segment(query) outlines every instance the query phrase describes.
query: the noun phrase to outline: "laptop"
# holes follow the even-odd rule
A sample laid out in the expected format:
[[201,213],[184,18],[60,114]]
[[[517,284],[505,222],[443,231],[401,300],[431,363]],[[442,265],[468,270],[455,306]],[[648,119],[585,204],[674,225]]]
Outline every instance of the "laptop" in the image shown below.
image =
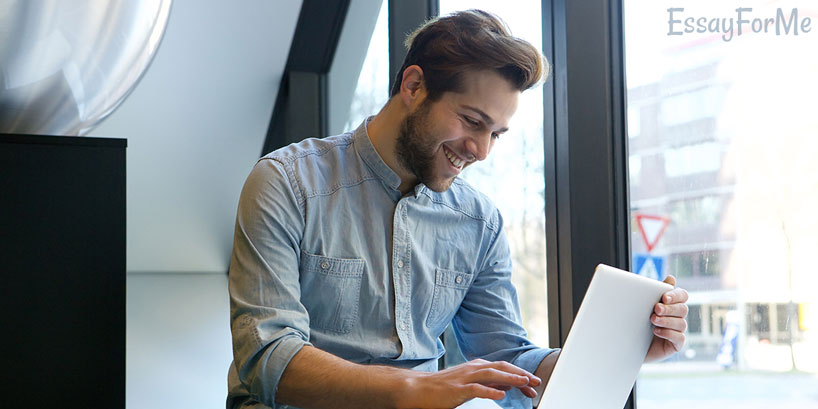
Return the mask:
[[672,289],[672,285],[601,264],[596,269],[553,371],[539,403],[539,408],[554,409],[570,408],[591,409],[623,409],[648,350],[653,334],[650,319],[654,306],[664,293]]

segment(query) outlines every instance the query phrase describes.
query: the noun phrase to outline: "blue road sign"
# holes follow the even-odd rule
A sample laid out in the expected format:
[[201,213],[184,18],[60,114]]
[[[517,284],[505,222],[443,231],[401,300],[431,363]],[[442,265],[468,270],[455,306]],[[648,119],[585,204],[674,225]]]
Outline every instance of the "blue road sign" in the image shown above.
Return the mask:
[[664,280],[665,276],[664,268],[665,262],[665,256],[655,256],[648,253],[635,253],[633,263],[635,273],[646,277],[658,280]]

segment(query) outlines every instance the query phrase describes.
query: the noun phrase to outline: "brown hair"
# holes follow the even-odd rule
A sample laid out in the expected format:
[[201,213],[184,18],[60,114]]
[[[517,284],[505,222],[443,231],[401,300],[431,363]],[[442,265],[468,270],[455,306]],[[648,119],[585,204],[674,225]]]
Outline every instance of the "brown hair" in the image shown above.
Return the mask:
[[548,63],[539,51],[527,41],[512,36],[508,27],[499,17],[481,10],[469,10],[458,12],[429,21],[413,32],[406,40],[408,53],[392,87],[391,97],[399,93],[404,72],[407,67],[417,64],[424,72],[424,85],[431,101],[437,101],[446,91],[462,92],[462,74],[467,71],[493,70],[511,83],[517,90],[522,91],[529,89],[548,76]]

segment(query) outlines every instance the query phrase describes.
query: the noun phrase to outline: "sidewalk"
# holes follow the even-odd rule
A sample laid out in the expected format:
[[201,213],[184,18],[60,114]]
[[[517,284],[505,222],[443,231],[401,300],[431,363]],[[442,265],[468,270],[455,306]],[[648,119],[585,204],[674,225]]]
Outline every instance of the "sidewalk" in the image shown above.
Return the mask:
[[732,370],[723,370],[717,365],[697,363],[681,363],[672,365],[645,365],[637,382],[637,408],[642,409],[723,409],[734,408],[748,409],[775,408],[798,409],[818,409],[818,374],[798,372],[740,372]]

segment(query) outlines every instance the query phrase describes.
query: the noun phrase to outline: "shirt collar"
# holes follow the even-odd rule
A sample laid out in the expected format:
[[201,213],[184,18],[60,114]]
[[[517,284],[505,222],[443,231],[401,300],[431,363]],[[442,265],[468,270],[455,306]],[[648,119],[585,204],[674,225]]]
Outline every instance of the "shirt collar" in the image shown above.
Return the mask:
[[357,153],[376,175],[378,175],[386,185],[396,190],[399,188],[401,181],[400,177],[385,163],[372,144],[367,131],[367,125],[375,116],[370,116],[353,132],[353,143]]

